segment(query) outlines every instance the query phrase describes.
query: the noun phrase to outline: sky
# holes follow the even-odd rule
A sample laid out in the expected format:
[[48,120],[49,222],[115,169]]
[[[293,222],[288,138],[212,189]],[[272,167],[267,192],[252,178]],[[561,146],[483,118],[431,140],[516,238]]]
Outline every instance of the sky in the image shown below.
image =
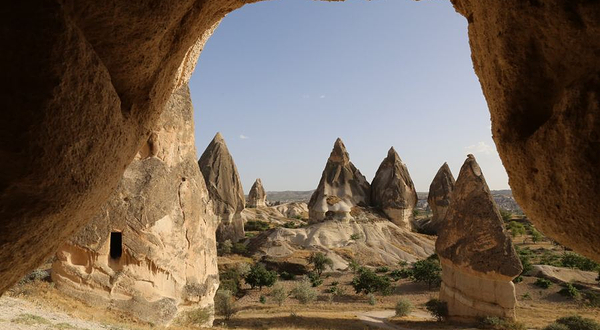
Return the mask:
[[226,16],[205,46],[190,82],[195,121],[196,147],[200,156],[217,131],[222,133],[237,166],[245,192],[249,190],[255,179],[260,177],[267,191],[316,189],[336,137],[343,140],[354,164],[370,182],[392,145],[407,166],[417,190],[426,192],[440,166],[447,161],[456,178],[467,154],[474,154],[491,189],[508,189],[508,180],[491,136],[490,115],[471,61],[466,19],[455,12],[449,1],[390,0],[330,2],[291,0],[276,0],[247,5]]

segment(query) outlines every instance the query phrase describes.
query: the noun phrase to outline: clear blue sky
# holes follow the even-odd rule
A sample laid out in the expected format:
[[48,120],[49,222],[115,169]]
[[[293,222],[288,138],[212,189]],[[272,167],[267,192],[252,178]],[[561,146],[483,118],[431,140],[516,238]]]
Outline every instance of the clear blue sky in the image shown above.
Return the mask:
[[256,178],[261,177],[266,190],[307,190],[316,188],[328,156],[337,137],[344,141],[352,161],[370,181],[390,146],[394,146],[407,166],[418,191],[426,191],[438,168],[447,160],[456,178],[467,153],[474,153],[491,189],[507,189],[508,180],[491,137],[489,113],[470,58],[466,20],[454,11],[449,1],[432,1],[391,0],[330,2],[291,0],[277,0],[248,5],[228,15],[206,45],[190,84],[195,111],[196,145],[200,156],[217,131],[222,133],[237,165],[246,193]]

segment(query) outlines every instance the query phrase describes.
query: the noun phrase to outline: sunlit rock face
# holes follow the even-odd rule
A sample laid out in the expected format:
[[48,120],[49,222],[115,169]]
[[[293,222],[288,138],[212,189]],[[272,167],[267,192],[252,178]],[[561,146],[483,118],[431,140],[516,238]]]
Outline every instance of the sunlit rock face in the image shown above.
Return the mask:
[[370,206],[370,185],[366,179],[354,165],[350,162],[349,155],[341,139],[338,138],[328,159],[320,181],[308,204],[310,221],[315,222],[331,219],[347,221],[352,218],[351,211],[354,206]]
[[143,320],[158,324],[168,324],[183,310],[190,308],[206,308],[212,312],[214,295],[218,286],[215,233],[217,223],[203,178],[196,163],[192,106],[188,88],[186,84],[173,94],[150,138],[126,170],[118,188],[96,217],[76,235],[59,248],[52,269],[52,278],[59,290],[94,305],[107,306],[128,312]]
[[522,266],[513,246],[509,235],[505,229],[499,211],[494,202],[482,172],[474,157],[469,155],[459,174],[445,221],[439,227],[436,249],[442,266],[442,283],[440,291],[440,299],[447,302],[450,318],[462,320],[474,320],[480,317],[495,316],[514,319],[516,303],[515,289],[512,280],[522,272]]
[[593,1],[567,1],[557,0],[529,1],[511,0],[505,1],[451,0],[457,11],[467,18],[473,63],[491,114],[492,134],[504,166],[507,171],[514,197],[537,228],[559,242],[600,262],[600,176],[598,172],[600,165],[600,59],[600,3]]
[[413,212],[418,199],[415,188],[407,168],[398,155],[392,146],[388,152],[387,156],[381,163],[371,184],[371,199],[372,205],[381,209],[389,218],[393,222],[400,227],[407,228],[412,228]]
[[428,204],[432,211],[432,217],[425,225],[430,232],[437,233],[440,226],[442,226],[445,221],[447,212],[450,204],[452,191],[454,190],[455,180],[446,162],[439,169],[429,187]]
[[263,186],[260,177],[254,183],[249,193],[248,198],[247,206],[251,208],[262,207],[266,206],[266,198],[267,196]]
[[216,236],[218,241],[221,242],[228,240],[235,242],[245,237],[243,222],[241,213],[245,206],[245,199],[241,182],[236,166],[232,157],[221,134],[217,133],[200,158],[198,164],[203,175],[207,186],[210,197],[213,203],[215,213],[220,219]]
[[[220,20],[228,13],[252,1],[224,0],[185,0],[173,2],[65,0],[61,2],[4,1],[0,5],[0,12],[9,14],[0,21],[4,51],[0,52],[0,67],[5,83],[0,96],[0,153],[5,161],[0,164],[0,292],[4,291],[30,270],[43,262],[57,247],[94,217],[118,185],[125,170],[149,136],[173,90],[188,80],[204,44]],[[600,4],[594,1],[451,0],[456,9],[468,22],[472,60],[491,114],[493,137],[509,177],[514,196],[529,218],[548,236],[600,262],[600,176],[596,173],[599,166],[600,80],[598,76],[600,44]]]

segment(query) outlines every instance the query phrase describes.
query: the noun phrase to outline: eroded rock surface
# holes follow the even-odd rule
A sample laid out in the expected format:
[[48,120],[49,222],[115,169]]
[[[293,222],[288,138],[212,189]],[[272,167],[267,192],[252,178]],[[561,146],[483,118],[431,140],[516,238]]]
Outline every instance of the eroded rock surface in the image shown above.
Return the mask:
[[333,149],[328,159],[317,189],[314,191],[308,204],[310,221],[321,221],[327,219],[348,220],[352,218],[350,212],[354,206],[368,206],[370,203],[370,185],[366,179],[354,165],[350,162],[349,155],[341,139],[339,137],[335,142]]
[[[214,295],[218,286],[215,233],[217,223],[203,178],[196,163],[192,106],[188,88],[185,84],[173,94],[150,138],[124,173],[118,188],[96,217],[75,236],[59,248],[52,269],[52,278],[59,290],[95,305],[119,309],[130,313],[143,320],[158,324],[168,324],[184,308],[207,308],[212,311]],[[210,318],[207,325],[213,322]]]
[[382,209],[392,222],[401,227],[412,228],[413,212],[418,199],[416,191],[406,165],[402,161],[393,147],[391,147],[388,152],[387,156],[381,163],[371,184],[371,199],[372,205]]
[[432,218],[427,222],[426,226],[428,230],[434,233],[438,232],[440,226],[445,222],[446,216],[451,199],[451,194],[454,189],[455,180],[446,162],[439,169],[429,187],[428,204],[432,211]]
[[[125,169],[149,135],[173,89],[188,79],[204,44],[220,20],[228,13],[252,1],[224,0],[184,0],[166,5],[145,0],[104,2],[67,0],[59,2],[4,1],[1,5],[2,43],[7,50],[0,53],[0,70],[6,83],[0,91],[2,101],[0,151],[6,161],[0,164],[0,233],[0,293],[46,259],[65,239],[80,229],[94,216],[116,187]],[[600,261],[600,176],[596,175],[599,167],[600,80],[598,75],[600,44],[600,4],[594,1],[451,0],[455,7],[468,21],[472,59],[491,114],[493,135],[516,198],[528,216],[545,234],[591,258]]]
[[215,213],[220,219],[216,237],[219,242],[229,240],[236,242],[245,236],[241,213],[245,205],[245,197],[237,168],[221,134],[217,133],[205,150],[198,162],[201,171],[205,179],[206,184],[211,199],[213,203]]
[[470,154],[462,167],[459,174],[445,221],[440,227],[436,244],[436,250],[442,265],[442,285],[440,291],[440,299],[448,303],[450,317],[457,319],[474,319],[485,316],[495,316],[509,318],[515,318],[516,297],[513,279],[521,273],[522,265],[513,247],[511,239],[504,227],[502,219],[492,197],[482,172],[474,157]]
[[253,208],[266,206],[266,198],[267,196],[263,186],[260,177],[254,183],[249,193],[247,206]]
[[353,259],[364,265],[377,266],[395,266],[401,261],[413,262],[430,256],[434,251],[434,239],[430,236],[419,234],[397,226],[386,218],[384,214],[372,209],[355,207],[353,213],[353,220],[349,222],[339,221],[325,221],[312,224],[306,227],[291,229],[279,227],[261,234],[250,240],[249,247],[256,258],[265,258],[270,262],[278,264],[296,264],[302,267],[306,265],[306,258],[313,252],[319,251],[324,253],[334,261],[334,270],[344,270],[348,268],[349,260]]

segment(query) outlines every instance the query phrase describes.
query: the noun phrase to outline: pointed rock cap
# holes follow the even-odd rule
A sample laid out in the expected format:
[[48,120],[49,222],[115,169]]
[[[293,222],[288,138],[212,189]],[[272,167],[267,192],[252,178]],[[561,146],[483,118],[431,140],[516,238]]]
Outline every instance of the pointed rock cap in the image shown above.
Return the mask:
[[381,208],[391,221],[401,227],[410,228],[413,217],[413,211],[417,201],[417,196],[415,188],[407,168],[393,147],[391,147],[388,152],[387,156],[380,165],[372,182],[371,191],[371,199],[373,206]]
[[347,163],[349,162],[349,155],[344,144],[342,140],[338,137],[335,142],[334,145],[333,149],[329,157],[328,161],[334,162]]
[[497,276],[511,279],[519,275],[522,270],[522,266],[512,244],[511,238],[505,228],[498,209],[493,199],[482,172],[473,155],[468,155],[461,169],[452,195],[452,199],[446,217],[446,221],[441,224],[436,243],[436,250],[441,259],[448,260],[457,267],[465,268],[478,273],[487,274],[486,276]]
[[[217,133],[199,159],[198,164],[205,180],[208,191],[213,204],[215,214],[221,218],[221,222],[217,233],[233,233],[227,238],[236,241],[244,237],[242,220],[232,224],[231,219],[237,219],[245,206],[245,198],[240,178],[236,166],[232,157],[221,134]],[[226,237],[220,235],[220,239]]]
[[441,224],[441,223],[445,221],[446,216],[451,199],[451,195],[454,189],[455,184],[455,180],[451,171],[447,163],[444,163],[437,172],[429,187],[428,199],[427,199],[429,206],[433,213],[431,220],[427,223],[427,229],[436,234]]
[[248,197],[248,207],[251,207],[266,206],[266,193],[262,184],[261,178],[257,178],[250,190]]

